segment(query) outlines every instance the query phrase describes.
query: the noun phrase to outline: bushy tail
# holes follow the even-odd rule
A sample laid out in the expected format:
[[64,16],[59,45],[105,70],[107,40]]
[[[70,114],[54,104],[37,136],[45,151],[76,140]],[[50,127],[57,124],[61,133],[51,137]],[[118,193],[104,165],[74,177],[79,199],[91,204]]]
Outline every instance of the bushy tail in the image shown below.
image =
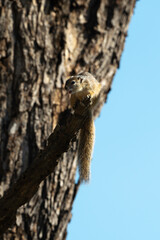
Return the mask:
[[85,182],[89,181],[90,175],[90,167],[92,155],[94,145],[95,131],[94,121],[93,120],[91,116],[89,119],[87,119],[84,125],[84,126],[80,131],[79,145],[78,156],[78,162],[80,177],[81,181],[85,181]]

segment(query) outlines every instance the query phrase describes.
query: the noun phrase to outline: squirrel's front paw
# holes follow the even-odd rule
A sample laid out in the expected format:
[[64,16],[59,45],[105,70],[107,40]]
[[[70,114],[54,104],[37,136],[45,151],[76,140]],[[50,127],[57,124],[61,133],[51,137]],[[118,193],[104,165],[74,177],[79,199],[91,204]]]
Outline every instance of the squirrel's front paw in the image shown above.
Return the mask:
[[87,103],[87,104],[92,105],[92,98],[90,94],[88,94],[85,99]]
[[80,101],[81,106],[85,106],[84,107],[87,105],[91,105],[91,95],[88,94],[88,95],[83,98],[81,102]]

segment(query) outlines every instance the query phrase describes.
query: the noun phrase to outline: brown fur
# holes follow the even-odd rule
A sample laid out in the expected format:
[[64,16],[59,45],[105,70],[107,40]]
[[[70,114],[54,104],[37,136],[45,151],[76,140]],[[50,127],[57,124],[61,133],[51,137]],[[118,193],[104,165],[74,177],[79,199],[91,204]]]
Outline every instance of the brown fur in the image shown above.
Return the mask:
[[90,73],[84,72],[86,73],[81,73],[75,76],[71,76],[66,82],[66,88],[71,94],[71,105],[73,109],[77,106],[76,105],[77,100],[82,101],[88,96],[89,98],[90,96],[91,103],[88,116],[85,123],[83,127],[80,131],[79,143],[78,154],[78,162],[80,177],[81,181],[85,181],[85,182],[89,181],[90,175],[90,167],[93,149],[94,145],[95,131],[94,123],[92,115],[93,110],[98,100],[99,94],[101,89],[101,85]]
[[90,166],[92,155],[94,145],[95,133],[95,128],[93,119],[90,117],[85,123],[83,128],[80,131],[79,145],[78,156],[78,164],[79,168],[80,178],[82,181],[89,181],[90,175]]

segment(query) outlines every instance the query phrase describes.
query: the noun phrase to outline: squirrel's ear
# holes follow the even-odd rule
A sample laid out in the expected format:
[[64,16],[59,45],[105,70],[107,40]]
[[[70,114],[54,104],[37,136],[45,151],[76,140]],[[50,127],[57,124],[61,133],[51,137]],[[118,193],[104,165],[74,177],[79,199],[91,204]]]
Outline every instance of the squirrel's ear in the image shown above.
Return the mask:
[[80,83],[82,83],[83,79],[84,78],[79,76],[78,75],[77,80],[80,80]]

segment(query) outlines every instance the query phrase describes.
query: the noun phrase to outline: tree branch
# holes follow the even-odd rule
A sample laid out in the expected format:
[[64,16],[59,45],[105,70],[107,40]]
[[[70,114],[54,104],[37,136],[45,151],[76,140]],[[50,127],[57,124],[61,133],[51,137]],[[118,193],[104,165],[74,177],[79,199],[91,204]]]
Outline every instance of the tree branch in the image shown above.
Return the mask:
[[89,101],[88,99],[84,101],[85,108],[79,102],[73,115],[69,109],[60,114],[59,121],[54,131],[48,139],[48,144],[45,149],[40,151],[30,166],[20,177],[7,191],[4,195],[0,200],[0,235],[4,233],[7,229],[9,227],[15,222],[16,218],[16,212],[18,208],[29,201],[37,191],[40,183],[49,175],[53,172],[55,168],[59,161],[59,159],[63,153],[67,151],[70,145],[71,140],[74,138],[79,130],[83,125],[87,118],[87,114],[89,105]]

